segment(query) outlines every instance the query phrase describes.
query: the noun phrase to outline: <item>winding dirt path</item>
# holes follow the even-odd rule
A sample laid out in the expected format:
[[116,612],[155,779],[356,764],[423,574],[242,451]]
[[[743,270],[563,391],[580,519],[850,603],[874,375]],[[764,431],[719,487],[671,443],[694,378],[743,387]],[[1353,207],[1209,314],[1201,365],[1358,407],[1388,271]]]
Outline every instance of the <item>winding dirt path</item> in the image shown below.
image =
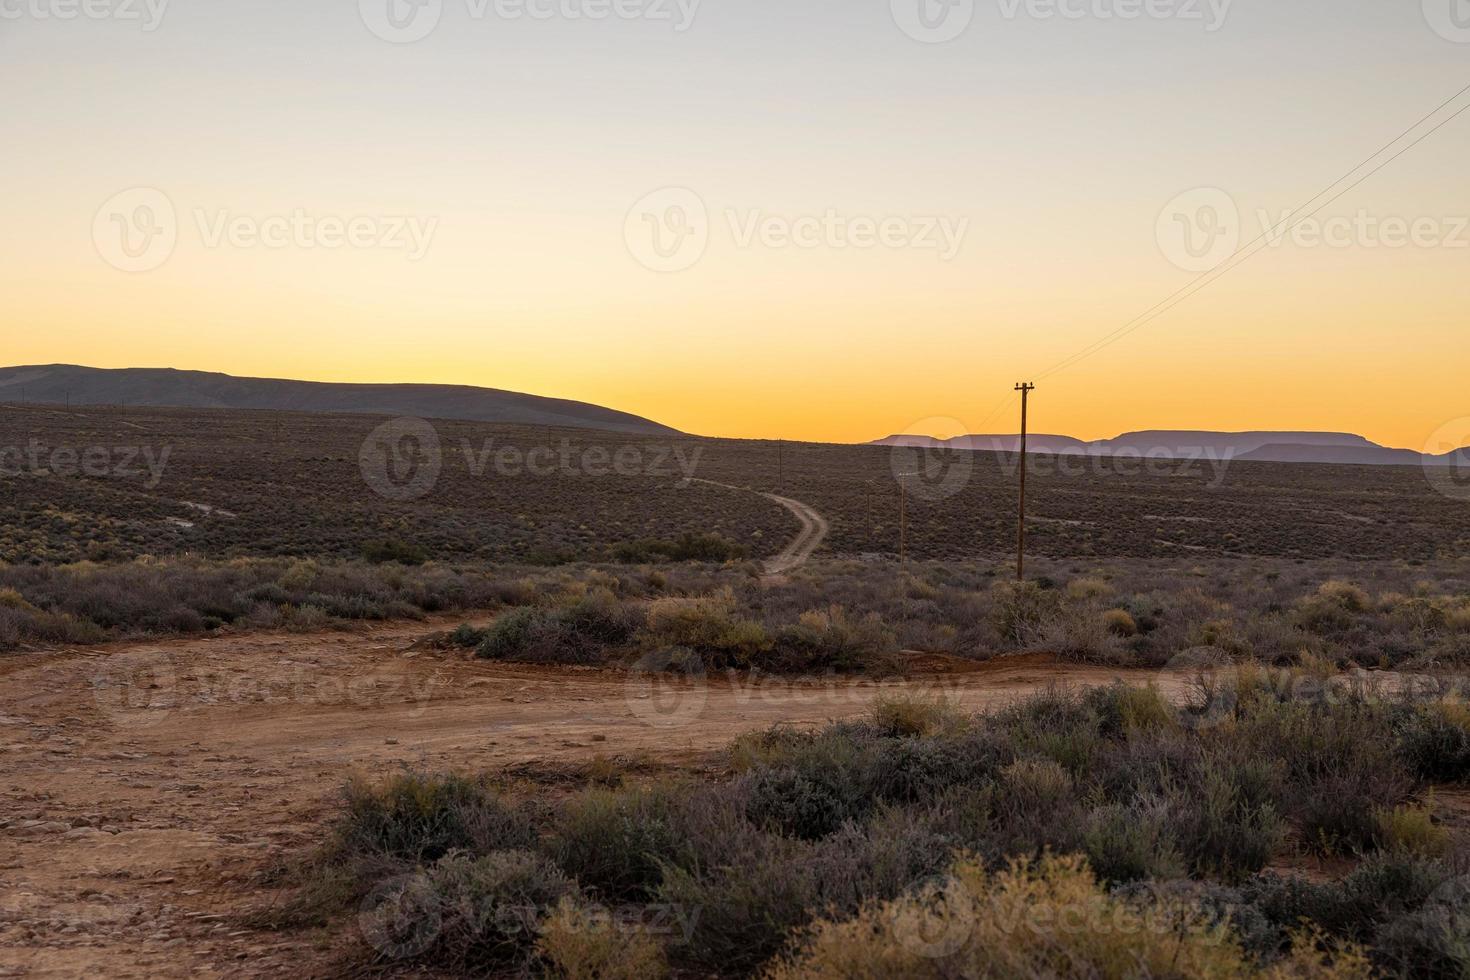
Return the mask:
[[778,495],[696,478],[692,482],[699,482],[727,489],[756,493],[792,512],[801,523],[801,529],[795,539],[784,549],[766,562],[766,575],[771,576],[780,576],[804,565],[825,539],[830,531],[829,522],[813,508],[802,502]]
[[354,773],[376,778],[400,769],[494,771],[523,766],[580,766],[603,756],[678,766],[710,764],[734,736],[781,722],[815,724],[865,713],[876,697],[895,688],[938,688],[957,705],[980,710],[1060,680],[1087,685],[1154,675],[1061,666],[1042,656],[982,662],[916,657],[914,681],[878,683],[847,679],[801,684],[721,676],[698,684],[614,671],[501,665],[423,647],[415,641],[459,622],[445,617],[428,623],[390,624],[349,633],[238,635],[12,655],[0,663],[0,977],[312,976],[323,973],[347,935],[254,931],[240,916],[273,900],[266,869],[321,840],[339,788]]

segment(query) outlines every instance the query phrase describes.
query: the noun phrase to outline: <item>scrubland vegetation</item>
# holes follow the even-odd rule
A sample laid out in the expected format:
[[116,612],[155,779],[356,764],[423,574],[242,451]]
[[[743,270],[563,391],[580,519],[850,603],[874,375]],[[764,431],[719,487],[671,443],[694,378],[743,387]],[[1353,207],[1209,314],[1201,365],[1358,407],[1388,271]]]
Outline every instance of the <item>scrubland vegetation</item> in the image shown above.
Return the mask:
[[[359,467],[364,440],[381,418],[172,409],[9,408],[0,413],[0,447],[148,447],[170,450],[160,479],[70,476],[30,472],[0,478],[0,561],[52,563],[190,554],[212,559],[295,557],[348,562],[399,543],[402,555],[457,562],[528,564],[770,557],[798,532],[793,515],[755,493],[687,481],[671,455],[676,447],[700,479],[794,497],[814,507],[832,523],[822,556],[898,555],[900,531],[895,457],[882,447],[788,444],[679,437],[673,440],[569,429],[436,421],[443,463],[432,491],[412,501],[387,501],[370,490]],[[1222,472],[1203,461],[1154,473],[1104,464],[1065,476],[1050,457],[1035,457],[1030,487],[1032,549],[1037,555],[1182,560],[1217,557],[1432,561],[1452,558],[1470,549],[1470,509],[1433,491],[1418,468],[1233,463]],[[994,454],[965,456],[968,476],[954,495],[935,499],[911,486],[907,508],[907,555],[920,560],[964,560],[1005,555],[1014,541],[1015,462]],[[500,472],[480,465],[489,450],[632,453],[644,466],[634,474]],[[692,530],[725,542],[713,549],[683,539]]]
[[900,573],[890,565],[823,561],[795,572],[783,583],[763,584],[755,563],[583,566],[557,570],[243,559],[225,563],[184,560],[57,566],[0,566],[0,648],[234,628],[316,629],[355,620],[378,620],[456,611],[495,617],[488,629],[464,628],[454,641],[486,658],[521,662],[626,665],[648,658],[674,668],[762,670],[776,673],[891,672],[902,649],[984,660],[1007,652],[1048,652],[1078,663],[1159,668],[1203,652],[1219,660],[1431,671],[1470,664],[1470,571],[1463,562],[1424,564],[1251,562],[1038,562],[1034,579],[1017,585],[1003,565],[918,563]]
[[[884,701],[868,719],[810,732],[778,729],[739,739],[717,777],[636,778],[564,792],[484,777],[414,774],[349,787],[325,848],[296,872],[295,898],[275,910],[280,923],[324,922],[362,910],[366,926],[354,960],[474,973],[530,971],[572,977],[699,975],[794,977],[1225,977],[1263,975],[1275,977],[1462,977],[1470,967],[1470,906],[1464,902],[1470,855],[1432,816],[1432,784],[1470,782],[1470,711],[1454,693],[1416,700],[1357,686],[1324,686],[1304,672],[1251,668],[1182,707],[1169,704],[1156,689],[1116,685],[1080,693],[1054,689],[984,717],[963,716],[937,701]],[[1351,869],[1337,881],[1285,872],[1292,855],[1331,855]],[[372,916],[385,901],[394,911],[387,926]]]

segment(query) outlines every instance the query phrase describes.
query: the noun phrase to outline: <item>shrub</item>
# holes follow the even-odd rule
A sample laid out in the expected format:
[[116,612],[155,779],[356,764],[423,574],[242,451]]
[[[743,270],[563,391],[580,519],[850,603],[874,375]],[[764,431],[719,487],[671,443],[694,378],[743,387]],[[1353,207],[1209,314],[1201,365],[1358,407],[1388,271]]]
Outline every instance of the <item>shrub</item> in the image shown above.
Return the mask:
[[873,723],[880,734],[891,737],[929,736],[945,730],[958,730],[964,726],[964,718],[940,694],[930,697],[914,694],[883,695],[875,701],[873,708]]
[[1218,757],[1206,760],[1193,774],[1189,784],[1175,788],[1169,795],[1178,839],[1193,871],[1235,882],[1261,870],[1284,842],[1287,828],[1272,800],[1278,791],[1279,774],[1269,761],[1257,759],[1230,762]]
[[481,849],[530,846],[536,838],[534,827],[522,813],[509,805],[483,783],[457,776],[434,776],[409,773],[391,778],[377,788],[355,780],[345,789],[345,810],[336,827],[334,851],[340,856],[383,856],[413,863],[432,862],[457,849]]
[[1183,876],[1185,868],[1170,826],[1168,807],[1156,804],[1111,805],[1094,810],[1089,816],[1083,839],[1083,849],[1101,879],[1112,882],[1127,882],[1148,878],[1173,878]]
[[833,766],[822,768],[765,768],[745,777],[741,788],[748,794],[746,813],[751,822],[766,830],[807,840],[816,840],[834,833],[844,824],[864,816],[872,803],[861,782],[846,779],[847,774],[843,769]]
[[712,595],[694,598],[660,598],[651,602],[647,608],[646,639],[654,646],[686,647],[713,658],[716,666],[750,667],[754,664],[758,655],[769,648],[770,643],[761,624],[736,617],[734,596],[728,589]]
[[1382,850],[1425,856],[1439,856],[1448,849],[1449,841],[1447,830],[1433,821],[1431,810],[1426,807],[1399,806],[1391,808],[1378,808],[1373,812],[1377,828],[1374,843]]
[[[887,903],[867,903],[854,919],[819,921],[805,936],[798,947],[767,972],[771,980],[832,977],[901,978],[1084,976],[1102,978],[1149,977],[1246,977],[1256,969],[1226,925],[1192,904],[1161,901],[1143,909],[1105,892],[1080,858],[1046,856],[1033,863],[1017,860],[993,876],[975,859],[961,858],[947,877]],[[1367,965],[1355,951],[1341,952],[1335,970],[1305,949],[1297,954],[1304,962],[1280,975],[1367,977]]]
[[748,548],[731,542],[717,533],[703,533],[685,532],[674,540],[648,539],[617,544],[611,550],[612,560],[626,564],[648,564],[664,561],[687,562],[724,562],[741,560],[748,555]]
[[364,559],[374,564],[396,563],[411,566],[424,564],[428,559],[428,552],[420,546],[389,538],[381,540],[371,541],[363,545],[362,554]]
[[1013,646],[1020,646],[1029,642],[1046,618],[1060,607],[1056,593],[1032,582],[999,582],[992,587],[991,623],[1003,641]]
[[483,642],[489,630],[475,627],[467,622],[457,627],[450,635],[449,642],[455,646],[468,649],[476,648]]
[[664,951],[643,927],[618,924],[606,913],[594,912],[572,900],[564,898],[542,924],[537,951],[550,968],[551,975],[566,980],[661,980],[670,973]]
[[1470,781],[1470,707],[1459,701],[1438,701],[1413,708],[1399,724],[1400,754],[1421,779],[1438,782]]
[[1124,638],[1132,637],[1138,634],[1139,628],[1133,616],[1125,609],[1118,608],[1105,611],[1102,615],[1103,626],[1112,634]]
[[767,960],[785,944],[790,932],[828,908],[840,914],[855,912],[866,899],[890,897],[941,866],[947,855],[946,843],[901,813],[881,813],[864,828],[852,824],[816,843],[758,833],[737,833],[735,844],[722,852],[718,862],[706,858],[687,868],[669,868],[660,896],[663,901],[700,911],[687,943],[670,951],[706,972],[745,974]]
[[679,792],[675,787],[660,785],[651,788],[589,789],[563,804],[557,817],[555,834],[548,847],[560,866],[586,886],[595,888],[605,895],[617,899],[644,897],[655,891],[662,877],[660,862],[671,858],[681,845],[672,815],[679,804]]
[[784,627],[776,633],[770,662],[776,669],[784,671],[809,671],[828,670],[848,672],[874,667],[878,658],[894,653],[898,644],[895,636],[875,613],[859,618],[851,617],[843,607],[834,605],[825,610],[813,610],[803,613],[796,624]]
[[442,922],[435,941],[419,958],[458,971],[484,972],[528,961],[535,950],[541,919],[576,891],[574,883],[546,859],[532,852],[505,850],[477,858],[463,854],[449,855],[428,872],[428,887]]

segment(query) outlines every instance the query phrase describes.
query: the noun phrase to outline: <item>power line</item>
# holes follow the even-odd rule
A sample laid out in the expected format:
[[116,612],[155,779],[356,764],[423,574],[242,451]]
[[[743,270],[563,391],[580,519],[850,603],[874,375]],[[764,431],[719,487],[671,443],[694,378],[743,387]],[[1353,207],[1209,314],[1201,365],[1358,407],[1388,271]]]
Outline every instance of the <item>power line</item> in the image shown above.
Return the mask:
[[[1059,362],[1037,376],[1042,380],[1080,362],[1151,322],[1236,268],[1262,250],[1261,243],[1270,241],[1274,228],[1264,230],[1256,239],[1239,249],[1218,267],[1201,274],[1195,279],[1112,332]],[[1470,108],[1467,103],[1409,144],[1311,211],[1276,233],[1278,237],[1284,235],[1375,175]],[[1335,181],[1291,212],[1293,217],[1349,178],[1470,90],[1467,85]]]

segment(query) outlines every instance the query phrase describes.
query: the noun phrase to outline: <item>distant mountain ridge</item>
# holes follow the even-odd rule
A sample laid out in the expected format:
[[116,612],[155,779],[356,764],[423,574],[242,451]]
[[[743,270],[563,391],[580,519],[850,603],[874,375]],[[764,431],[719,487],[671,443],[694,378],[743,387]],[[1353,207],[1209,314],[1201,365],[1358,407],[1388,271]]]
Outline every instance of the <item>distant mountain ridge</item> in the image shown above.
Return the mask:
[[[1027,435],[1027,453],[1097,456],[1152,456],[1160,458],[1203,458],[1271,462],[1318,463],[1352,465],[1465,465],[1470,459],[1464,449],[1439,456],[1386,447],[1351,433],[1295,431],[1262,431],[1226,432],[1206,430],[1146,430],[1124,434],[1109,440],[1084,441],[1070,436],[1040,433]],[[986,452],[1018,452],[1020,436],[1015,434],[976,434],[941,440],[922,435],[894,435],[875,441],[874,445],[952,448]]]
[[316,382],[238,377],[221,373],[151,368],[103,369],[69,365],[0,367],[0,401],[82,405],[115,405],[389,415],[516,424],[564,426],[643,434],[676,435],[679,431],[646,418],[587,403],[471,386],[424,384],[367,384]]

